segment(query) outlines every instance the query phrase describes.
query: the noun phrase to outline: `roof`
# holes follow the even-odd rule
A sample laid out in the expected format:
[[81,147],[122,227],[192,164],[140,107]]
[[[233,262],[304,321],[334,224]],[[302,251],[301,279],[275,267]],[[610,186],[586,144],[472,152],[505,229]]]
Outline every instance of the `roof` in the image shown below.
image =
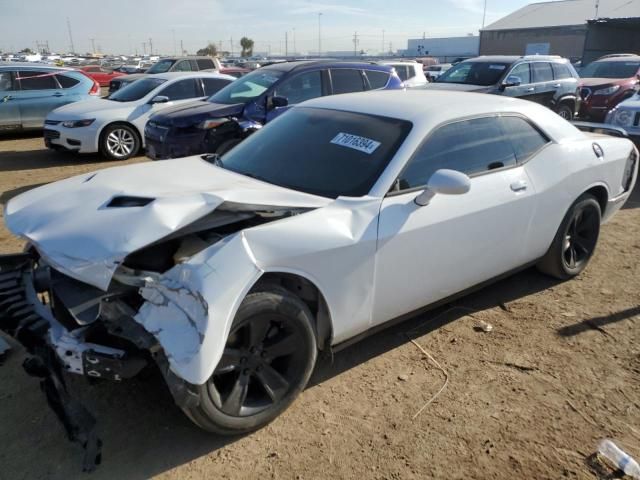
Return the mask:
[[486,56],[480,56],[464,60],[464,62],[476,62],[507,63],[511,64],[520,61],[542,61],[567,63],[568,60],[559,56],[553,55],[529,55],[525,56],[509,55],[490,55]]
[[327,96],[304,102],[304,106],[348,111],[373,115],[378,115],[406,120],[416,123],[427,117],[448,117],[463,116],[502,110],[521,110],[523,106],[538,105],[534,103],[505,96],[488,95],[483,93],[475,93],[441,90],[435,91],[411,89],[407,90],[384,90]]
[[303,61],[298,61],[275,63],[261,68],[288,72],[294,70],[302,69],[305,67],[331,67],[354,68],[363,68],[388,71],[390,67],[371,62],[336,61],[318,60],[307,60]]
[[640,17],[640,0],[564,0],[534,3],[521,8],[484,28],[484,31],[551,27],[585,25],[589,19],[596,17],[596,10],[595,5],[599,4],[597,16],[601,18],[617,18]]
[[17,67],[22,69],[27,68],[41,70],[45,69],[49,70],[72,71],[79,71],[76,69],[63,67],[59,67],[51,65],[39,63],[31,62],[0,62],[0,68],[4,68],[9,67],[15,68]]

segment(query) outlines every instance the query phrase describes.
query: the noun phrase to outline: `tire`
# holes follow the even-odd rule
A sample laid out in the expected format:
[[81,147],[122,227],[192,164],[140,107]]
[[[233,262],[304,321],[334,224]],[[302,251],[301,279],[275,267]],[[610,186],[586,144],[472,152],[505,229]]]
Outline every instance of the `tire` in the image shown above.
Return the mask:
[[585,269],[595,250],[599,235],[601,216],[601,208],[596,198],[590,194],[583,194],[573,204],[565,216],[548,251],[537,265],[539,271],[562,280],[566,280],[577,276]]
[[141,141],[138,133],[133,126],[122,123],[107,125],[101,134],[100,139],[100,153],[110,160],[125,160],[135,155],[139,152],[141,145]]
[[201,428],[214,433],[232,435],[247,433],[263,427],[283,412],[304,389],[314,368],[317,356],[317,345],[313,324],[313,317],[307,306],[296,296],[280,286],[265,286],[264,290],[248,293],[237,313],[225,346],[225,352],[210,379],[203,386],[198,386],[200,402],[198,406],[184,409],[188,417]]
[[573,110],[569,104],[565,103],[561,103],[558,107],[556,111],[557,114],[566,120],[569,121],[573,120],[574,114]]
[[227,140],[225,141],[217,148],[215,153],[216,153],[221,156],[223,155],[240,143],[241,143],[242,139],[236,138],[232,138],[234,139]]

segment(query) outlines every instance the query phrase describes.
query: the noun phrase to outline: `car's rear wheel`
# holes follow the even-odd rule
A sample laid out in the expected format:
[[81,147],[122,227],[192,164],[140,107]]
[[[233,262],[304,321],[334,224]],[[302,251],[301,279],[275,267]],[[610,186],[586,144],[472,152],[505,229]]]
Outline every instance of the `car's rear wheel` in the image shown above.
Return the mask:
[[138,133],[132,126],[125,124],[114,124],[106,127],[101,135],[100,144],[100,150],[101,154],[111,160],[125,160],[137,154],[141,146],[141,142]]
[[574,114],[573,110],[570,105],[566,103],[561,103],[563,104],[560,104],[556,111],[558,115],[568,121],[572,121]]
[[561,224],[549,250],[537,265],[538,269],[543,272],[559,279],[564,280],[574,277],[581,273],[586,267],[595,250],[599,236],[601,217],[601,208],[596,198],[590,194],[583,194],[571,207],[565,216]]
[[245,298],[238,311],[225,346],[223,355],[213,374],[205,384],[199,387],[200,404],[196,407],[185,409],[185,413],[200,427],[209,431],[222,434],[240,434],[255,430],[269,423],[287,408],[306,386],[314,367],[317,355],[317,345],[314,332],[312,315],[307,306],[297,297],[282,287],[270,286],[261,291],[252,292]]

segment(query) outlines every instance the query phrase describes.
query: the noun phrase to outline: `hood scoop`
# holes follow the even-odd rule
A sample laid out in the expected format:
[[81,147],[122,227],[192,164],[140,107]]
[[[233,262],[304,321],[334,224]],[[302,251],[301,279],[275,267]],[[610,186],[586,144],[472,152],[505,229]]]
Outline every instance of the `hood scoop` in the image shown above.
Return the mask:
[[105,208],[123,208],[138,207],[142,207],[146,206],[155,200],[154,198],[131,196],[114,196],[105,206]]

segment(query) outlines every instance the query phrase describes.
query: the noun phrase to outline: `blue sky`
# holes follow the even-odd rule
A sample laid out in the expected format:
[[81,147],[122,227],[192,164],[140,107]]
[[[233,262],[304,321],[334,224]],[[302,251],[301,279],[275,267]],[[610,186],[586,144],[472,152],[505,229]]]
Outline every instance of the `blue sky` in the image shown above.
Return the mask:
[[[66,51],[69,46],[66,19],[70,19],[76,51],[91,51],[91,38],[106,52],[134,53],[136,49],[141,53],[145,42],[151,37],[156,51],[172,55],[174,51],[174,32],[177,49],[182,39],[185,49],[192,52],[212,41],[228,50],[231,37],[237,50],[240,37],[245,35],[255,40],[255,51],[284,52],[286,31],[289,39],[289,51],[293,50],[294,36],[297,52],[316,51],[318,42],[318,13],[322,11],[321,24],[322,50],[353,50],[353,35],[357,30],[360,48],[377,52],[382,48],[383,29],[386,49],[392,43],[392,49],[405,48],[407,38],[451,36],[477,32],[482,22],[484,0],[372,0],[364,1],[342,0],[239,0],[110,0],[99,2],[75,0],[2,0],[0,10],[0,48],[4,50],[35,48],[35,40],[48,40],[52,50]],[[525,0],[487,0],[487,24],[529,3]]]

